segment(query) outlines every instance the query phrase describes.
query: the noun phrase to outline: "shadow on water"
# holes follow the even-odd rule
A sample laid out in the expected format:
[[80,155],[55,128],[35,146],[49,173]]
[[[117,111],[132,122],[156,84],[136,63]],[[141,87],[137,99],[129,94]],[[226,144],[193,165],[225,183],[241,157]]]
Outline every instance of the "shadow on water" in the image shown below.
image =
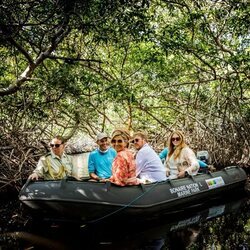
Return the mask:
[[[5,227],[1,225],[0,246],[0,250],[11,249],[118,249],[133,249],[137,250],[160,249],[243,249],[250,249],[250,201],[249,197],[244,196],[233,199],[228,197],[222,200],[211,201],[206,204],[200,204],[200,206],[186,208],[175,213],[167,213],[159,217],[156,215],[139,221],[135,218],[125,221],[118,217],[107,222],[101,222],[82,225],[77,223],[62,221],[45,220],[41,221],[33,220],[28,217],[23,217],[18,215],[18,201],[12,201],[5,207],[1,205],[1,224],[5,221]],[[16,207],[9,216],[7,215],[11,208]]]

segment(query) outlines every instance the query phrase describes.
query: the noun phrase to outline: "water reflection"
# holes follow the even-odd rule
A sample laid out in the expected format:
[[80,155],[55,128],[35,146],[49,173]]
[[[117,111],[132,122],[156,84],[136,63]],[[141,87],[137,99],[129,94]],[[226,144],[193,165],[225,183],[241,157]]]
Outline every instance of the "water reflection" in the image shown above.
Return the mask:
[[250,202],[249,198],[244,197],[233,201],[225,200],[213,202],[176,213],[166,214],[160,217],[146,218],[142,221],[125,221],[116,219],[108,223],[101,223],[82,225],[63,222],[47,221],[38,222],[38,221],[27,220],[24,224],[24,230],[20,232],[10,233],[5,232],[0,235],[0,249],[90,249],[124,249],[146,250],[150,249],[154,250],[167,249],[222,249],[249,249],[250,229]]
[[169,234],[169,240],[170,238],[169,244],[169,248],[178,250],[183,249],[185,249],[190,246],[195,242],[196,242],[198,236],[200,232],[200,226],[198,225],[194,225],[183,229],[175,231],[170,231]]

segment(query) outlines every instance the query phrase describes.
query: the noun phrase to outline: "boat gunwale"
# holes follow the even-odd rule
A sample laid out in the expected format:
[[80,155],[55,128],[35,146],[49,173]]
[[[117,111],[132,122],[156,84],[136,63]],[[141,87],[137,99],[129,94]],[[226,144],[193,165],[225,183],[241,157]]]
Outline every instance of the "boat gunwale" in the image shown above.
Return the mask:
[[[231,182],[222,186],[217,187],[212,189],[200,190],[199,192],[190,194],[190,195],[168,199],[167,199],[163,201],[146,205],[136,205],[130,204],[129,207],[134,208],[150,208],[161,205],[174,202],[177,200],[182,200],[189,199],[195,196],[201,195],[201,196],[209,192],[209,193],[214,190],[214,191],[219,192],[219,190],[223,190],[228,188],[226,187],[231,187],[230,190],[238,187],[234,187],[236,186],[240,186],[238,188],[245,188],[238,185],[246,183],[246,179],[241,179],[241,180],[233,182]],[[30,202],[35,201],[33,202],[41,201],[45,201],[52,202],[50,201],[62,203],[64,202],[68,203],[91,204],[113,206],[119,207],[123,207],[128,206],[129,203],[125,204],[121,204],[117,203],[102,201],[94,201],[75,199],[76,200],[72,199],[50,198],[28,198],[22,199],[21,195],[19,198],[21,202]],[[159,184],[164,184],[166,181],[162,182],[157,183]]]

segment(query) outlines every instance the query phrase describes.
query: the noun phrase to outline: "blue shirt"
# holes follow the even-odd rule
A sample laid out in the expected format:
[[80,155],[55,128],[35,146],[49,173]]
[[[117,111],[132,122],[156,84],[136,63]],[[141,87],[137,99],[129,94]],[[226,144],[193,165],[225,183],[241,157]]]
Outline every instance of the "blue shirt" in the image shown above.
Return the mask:
[[166,159],[169,151],[168,152],[168,148],[164,148],[159,154],[159,156],[163,163]]
[[[164,148],[159,154],[159,156],[163,163],[166,159],[169,151],[168,148]],[[199,164],[200,167],[202,168],[207,167],[207,164],[204,162],[200,160],[198,160]]]
[[89,173],[94,173],[100,178],[109,178],[112,174],[112,166],[113,160],[115,157],[117,153],[116,152],[111,146],[107,151],[103,152],[98,149],[95,150],[90,153],[88,161],[88,169]]

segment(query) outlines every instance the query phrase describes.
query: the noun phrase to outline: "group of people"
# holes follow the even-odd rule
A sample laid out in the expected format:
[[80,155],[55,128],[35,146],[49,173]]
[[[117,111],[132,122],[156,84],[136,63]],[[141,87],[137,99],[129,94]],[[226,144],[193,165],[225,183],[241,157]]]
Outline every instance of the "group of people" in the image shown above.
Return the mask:
[[[146,134],[142,132],[135,132],[132,137],[126,129],[116,129],[110,137],[105,133],[101,133],[97,134],[96,142],[99,147],[89,154],[88,165],[88,169],[90,181],[109,181],[119,186],[134,185],[165,181],[168,177],[169,179],[182,178],[189,175],[197,175],[200,166],[193,150],[185,143],[185,139],[183,133],[177,130],[170,134],[168,144],[168,148],[165,149],[158,155],[150,145]],[[72,174],[73,165],[71,157],[64,152],[65,146],[65,141],[63,137],[57,136],[50,142],[51,152],[40,158],[36,168],[29,177],[29,179],[37,180],[38,178],[51,179],[59,179]],[[200,162],[201,165],[205,163]]]

